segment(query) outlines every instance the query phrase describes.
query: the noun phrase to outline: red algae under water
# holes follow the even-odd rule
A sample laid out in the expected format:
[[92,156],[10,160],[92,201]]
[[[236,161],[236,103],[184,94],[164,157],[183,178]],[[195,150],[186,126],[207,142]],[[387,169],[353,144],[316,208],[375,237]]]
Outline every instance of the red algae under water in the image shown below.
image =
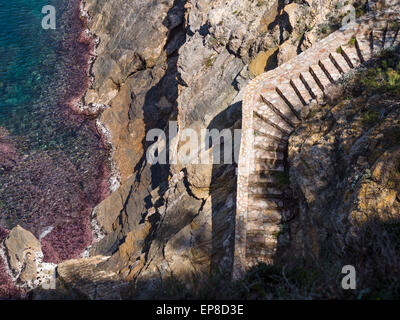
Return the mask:
[[[68,24],[74,35],[63,40],[60,50],[66,50],[71,53],[70,62],[72,70],[67,71],[65,81],[66,85],[59,103],[60,107],[58,115],[62,121],[93,138],[87,149],[81,152],[79,157],[72,159],[63,149],[45,150],[31,150],[27,153],[18,152],[20,140],[8,134],[7,130],[0,127],[0,174],[6,174],[3,199],[14,199],[6,204],[13,208],[7,215],[0,201],[0,235],[0,243],[5,239],[9,231],[5,227],[19,224],[34,234],[41,242],[45,262],[58,263],[65,260],[79,257],[94,240],[90,217],[94,207],[109,194],[109,181],[111,173],[107,161],[108,147],[101,133],[97,129],[93,113],[87,110],[83,111],[78,107],[91,83],[90,65],[94,57],[95,41],[87,32],[87,18],[81,15],[80,7],[81,1],[70,1],[74,13]],[[4,263],[0,256],[0,298],[18,297],[19,293],[6,271]],[[17,187],[18,195],[14,194]]]

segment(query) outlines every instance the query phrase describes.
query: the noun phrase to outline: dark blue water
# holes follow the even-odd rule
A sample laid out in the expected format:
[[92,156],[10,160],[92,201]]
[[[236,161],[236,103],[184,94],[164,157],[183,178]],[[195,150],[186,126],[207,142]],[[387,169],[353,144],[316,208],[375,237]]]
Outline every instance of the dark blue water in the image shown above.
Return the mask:
[[[88,55],[91,49],[91,43],[79,40],[86,23],[78,15],[79,0],[16,0],[10,1],[0,0],[0,204],[0,225],[8,229],[18,224],[34,233],[38,238],[46,231],[52,231],[41,240],[46,259],[55,262],[79,255],[91,240],[91,234],[89,217],[91,211],[104,195],[101,185],[107,173],[106,152],[95,126],[94,119],[73,112],[67,103],[73,98],[80,97],[87,85]],[[42,30],[41,21],[44,16],[41,11],[44,5],[53,5],[57,11],[57,30]]]

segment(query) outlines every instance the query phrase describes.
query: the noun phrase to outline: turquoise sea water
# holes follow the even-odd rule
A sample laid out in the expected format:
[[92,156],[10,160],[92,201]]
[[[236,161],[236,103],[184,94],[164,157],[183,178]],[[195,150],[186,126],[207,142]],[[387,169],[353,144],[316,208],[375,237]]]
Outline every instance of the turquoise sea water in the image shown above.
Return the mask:
[[[89,215],[91,211],[104,195],[105,191],[101,185],[107,174],[106,151],[92,119],[75,113],[68,107],[68,100],[81,94],[87,82],[86,70],[90,46],[89,42],[77,41],[85,25],[78,15],[79,0],[16,0],[10,1],[0,0],[0,218],[0,226],[10,229],[18,224],[34,233],[38,238],[42,236],[42,244],[46,260],[56,262],[79,255],[91,240]],[[42,30],[41,21],[44,16],[41,11],[44,5],[53,5],[57,11],[57,30]]]

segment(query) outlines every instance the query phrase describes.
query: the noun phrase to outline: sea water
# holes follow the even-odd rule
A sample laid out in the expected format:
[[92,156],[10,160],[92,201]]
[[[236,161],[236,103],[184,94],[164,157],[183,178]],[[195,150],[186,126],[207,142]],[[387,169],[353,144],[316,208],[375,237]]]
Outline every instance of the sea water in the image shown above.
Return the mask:
[[[88,39],[82,39],[81,35],[85,28],[85,23],[79,14],[79,0],[16,0],[10,1],[0,0],[0,221],[0,225],[9,231],[18,224],[33,233],[41,242],[45,261],[57,263],[63,260],[78,257],[92,241],[92,233],[90,225],[90,215],[93,209],[107,193],[107,151],[97,130],[94,118],[73,112],[70,101],[79,99],[88,85],[88,62],[92,44]],[[43,14],[42,9],[46,4],[56,7],[56,29],[42,29]]]

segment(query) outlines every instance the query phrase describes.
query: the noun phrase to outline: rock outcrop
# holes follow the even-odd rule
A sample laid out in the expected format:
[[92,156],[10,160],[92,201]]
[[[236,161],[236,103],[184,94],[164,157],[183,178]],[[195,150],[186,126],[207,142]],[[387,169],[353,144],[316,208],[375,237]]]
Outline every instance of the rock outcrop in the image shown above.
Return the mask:
[[59,264],[57,268],[57,290],[64,293],[67,297],[74,298],[97,300],[109,299],[118,300],[122,298],[124,289],[127,287],[126,282],[122,282],[117,272],[107,271],[98,272],[99,265],[105,262],[110,257],[96,256],[91,258],[70,260]]
[[55,271],[56,265],[54,264],[43,262],[43,254],[41,245],[38,239],[36,239],[32,233],[24,229],[18,225],[9,231],[2,245],[4,248],[3,256],[10,276],[14,281],[17,287],[21,289],[21,293],[37,287],[42,287],[45,289],[53,289],[55,282]]
[[22,283],[27,282],[31,282],[36,279],[37,271],[37,261],[42,253],[40,243],[33,235],[33,234],[25,230],[19,226],[17,226],[11,230],[7,238],[5,239],[4,244],[10,267],[13,273]]

